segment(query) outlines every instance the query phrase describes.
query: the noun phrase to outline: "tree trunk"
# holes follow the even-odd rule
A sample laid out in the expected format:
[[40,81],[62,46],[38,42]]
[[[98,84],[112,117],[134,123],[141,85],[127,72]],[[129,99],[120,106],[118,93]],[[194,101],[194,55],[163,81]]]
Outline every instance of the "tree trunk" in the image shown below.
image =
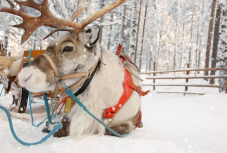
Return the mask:
[[138,40],[139,36],[139,32],[140,20],[141,12],[142,4],[142,0],[140,0],[140,7],[139,14],[138,23],[137,30],[136,43],[135,51],[134,62],[136,65],[137,52]]
[[135,50],[136,34],[136,30],[135,30],[137,25],[136,21],[137,17],[137,4],[138,0],[134,0],[134,3],[132,7],[132,13],[130,27],[130,37],[129,41],[130,39],[129,46],[130,57],[132,60],[135,55]]
[[[99,42],[101,45],[102,41],[102,35],[103,27],[101,27],[99,37]],[[103,0],[99,0],[99,9],[103,8],[104,6],[103,2],[105,1]],[[104,22],[103,21],[103,16],[101,16],[99,20],[100,20],[100,23]]]
[[222,11],[221,23],[220,32],[221,30],[220,34],[220,38],[219,36],[220,41],[218,54],[219,66],[227,66],[227,25],[226,27],[227,23],[227,1],[225,1],[225,3],[221,5],[223,6]]
[[148,6],[146,3],[145,12],[144,19],[144,23],[142,37],[141,49],[140,54],[139,68],[139,69],[141,73],[141,66],[142,68],[141,64],[143,51],[143,48],[144,36],[146,24],[147,8]]
[[[178,43],[177,44],[178,40],[177,37],[178,39],[178,14],[179,12],[177,12],[176,17],[176,21],[175,36],[175,45],[174,49],[173,64],[173,70],[177,69],[176,68],[176,59],[177,51],[178,47],[177,49],[178,45],[177,47]],[[178,11],[179,11],[179,7],[178,9],[179,4],[177,4],[178,6],[177,7]]]
[[[123,5],[123,7],[122,14],[123,12],[122,17],[122,21],[121,34],[121,40],[120,41],[122,45],[123,46],[124,42],[124,35],[125,23],[126,9],[126,5]],[[122,48],[121,52],[124,53],[124,47],[122,47]]]
[[3,45],[5,52],[6,55],[8,55],[8,48],[7,50],[8,46],[8,39],[9,33],[9,29],[8,29],[4,31],[4,34]]
[[[220,19],[221,13],[221,7],[222,6],[218,5],[218,8],[216,12],[215,26],[214,33],[213,44],[212,59],[211,64],[211,68],[215,68],[216,67],[217,51],[218,49],[219,35]],[[215,82],[215,80],[214,79],[210,79],[210,84],[214,84]],[[211,71],[210,75],[215,75],[215,71]]]
[[[198,70],[200,68],[200,64],[201,54],[201,48],[202,44],[201,46],[202,42],[202,36],[200,36],[199,44],[198,49],[199,47],[198,53],[199,51],[198,56]],[[203,16],[204,12],[204,5],[205,1],[203,0],[202,7],[202,11],[201,16]],[[200,74],[200,71],[198,71],[198,74]],[[201,24],[201,23],[200,22],[200,24]]]
[[185,23],[183,20],[183,27],[182,31],[183,29],[182,36],[182,48],[180,62],[180,70],[182,67],[182,63],[184,50],[184,43],[185,29]]
[[[207,47],[206,52],[205,67],[205,68],[209,68],[209,64],[210,52],[211,43],[212,35],[213,23],[215,11],[216,4],[216,0],[213,0],[212,4],[212,8],[210,17],[210,21],[208,33]],[[206,72],[203,74],[208,75],[208,71],[204,71]]]
[[[195,68],[198,68],[198,48],[199,44],[200,32],[200,16],[198,17],[197,30],[197,34],[196,47],[196,57],[195,64]],[[195,72],[195,74],[196,74],[196,73]]]
[[[194,21],[193,22],[194,18],[194,9],[193,7],[193,11],[192,18],[191,27],[190,40],[189,53],[189,57],[188,64],[189,62],[192,68],[193,66],[192,61],[191,57],[192,59],[192,54],[191,56],[192,52],[192,44],[193,40],[192,39],[193,35],[193,31]],[[194,0],[193,1],[194,3]]]
[[[110,28],[110,33],[109,37],[108,46],[107,47],[109,51],[110,48],[111,40],[112,30],[112,26],[114,25],[111,25]],[[113,22],[113,13],[111,13],[111,18],[110,22]]]

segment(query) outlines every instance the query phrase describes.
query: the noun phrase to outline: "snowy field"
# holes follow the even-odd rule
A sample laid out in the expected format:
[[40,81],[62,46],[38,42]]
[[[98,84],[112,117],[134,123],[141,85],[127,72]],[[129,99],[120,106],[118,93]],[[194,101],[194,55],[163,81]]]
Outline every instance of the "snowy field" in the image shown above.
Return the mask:
[[[6,115],[0,109],[0,153],[75,153],[147,153],[227,153],[227,94],[219,93],[217,88],[189,88],[189,92],[205,93],[205,95],[189,95],[183,96],[183,94],[158,94],[157,91],[184,91],[184,87],[156,87],[157,90],[153,91],[147,96],[142,98],[142,107],[144,128],[134,130],[127,138],[120,138],[108,136],[92,136],[77,140],[73,140],[69,137],[61,138],[54,138],[52,137],[42,144],[34,146],[24,146],[18,143],[13,137],[10,131]],[[42,128],[34,128],[31,124],[30,119],[26,118],[20,119],[16,117],[13,117],[13,125],[19,138],[27,142],[36,142],[46,135],[41,132]],[[8,95],[2,95],[0,99],[0,104],[7,107],[11,102],[11,97]],[[162,80],[155,82],[159,83],[184,83],[186,80]],[[207,82],[203,80],[190,80],[190,83],[201,84],[207,84]],[[37,123],[46,115],[41,115],[34,118]],[[41,105],[39,104],[34,104],[34,108],[44,108],[42,107],[36,107]],[[151,89],[153,87],[144,87],[144,90]],[[20,114],[14,114],[14,116],[20,116]],[[144,82],[149,84],[149,80]]]

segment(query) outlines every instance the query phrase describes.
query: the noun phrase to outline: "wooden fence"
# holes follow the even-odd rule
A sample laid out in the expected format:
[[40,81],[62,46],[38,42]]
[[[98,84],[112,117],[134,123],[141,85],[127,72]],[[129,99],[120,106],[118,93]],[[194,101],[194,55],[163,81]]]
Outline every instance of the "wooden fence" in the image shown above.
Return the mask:
[[[153,90],[155,90],[155,87],[158,86],[183,86],[185,87],[185,92],[157,92],[158,93],[176,93],[193,94],[198,94],[202,95],[199,93],[190,93],[186,92],[187,90],[188,92],[188,87],[202,87],[217,88],[221,88],[219,87],[221,86],[219,85],[212,85],[194,84],[188,84],[190,78],[191,79],[213,79],[217,78],[222,79],[227,79],[227,75],[213,76],[214,75],[204,76],[182,76],[184,77],[178,76],[166,77],[156,76],[156,74],[170,73],[172,72],[176,73],[177,72],[186,72],[186,75],[189,75],[191,71],[215,71],[219,70],[223,71],[227,70],[227,67],[221,68],[216,68],[198,69],[190,69],[190,65],[188,63],[187,65],[187,69],[183,70],[179,70],[163,71],[155,71],[155,63],[154,65],[154,71],[152,72],[145,72],[140,74],[153,74],[153,77],[148,77],[145,79],[153,79],[153,84],[143,84],[143,86],[153,86]],[[185,84],[158,84],[154,82],[158,79],[186,79]],[[227,81],[224,82],[226,83],[222,86],[221,87],[225,89],[225,93],[227,93]]]

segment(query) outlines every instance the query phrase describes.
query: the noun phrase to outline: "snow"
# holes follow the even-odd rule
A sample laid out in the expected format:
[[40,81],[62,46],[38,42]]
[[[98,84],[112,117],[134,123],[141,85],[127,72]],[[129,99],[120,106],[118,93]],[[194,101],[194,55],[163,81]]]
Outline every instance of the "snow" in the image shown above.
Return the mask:
[[[143,87],[143,91],[150,90],[152,91],[147,96],[142,97],[143,128],[134,130],[127,138],[121,138],[110,136],[90,136],[77,140],[73,140],[69,137],[59,138],[52,137],[42,144],[34,146],[24,146],[18,143],[13,137],[10,131],[6,115],[0,109],[0,147],[1,153],[63,153],[61,152],[68,153],[76,152],[85,153],[128,153],[126,152],[135,153],[217,153],[226,153],[227,149],[227,101],[226,103],[227,94],[219,92],[217,88],[195,88],[189,87],[189,92],[202,92],[206,94],[204,96],[196,95],[170,94],[158,94],[157,91],[184,91],[184,87],[157,87],[154,92],[151,87]],[[30,119],[26,118],[22,119],[18,118],[21,114],[17,114],[17,118],[13,117],[13,124],[17,135],[21,139],[27,142],[36,142],[47,134],[41,133],[42,127],[36,128],[31,125]],[[12,100],[10,95],[2,95],[0,99],[0,105],[8,107]],[[41,110],[43,104],[33,104],[34,112],[40,112],[35,110],[37,109]],[[200,84],[205,84],[206,80],[190,80],[189,82]],[[35,116],[35,125],[44,118],[44,116]],[[161,83],[172,82],[172,80],[156,80],[156,82]],[[179,83],[184,83],[185,80],[173,80]],[[153,80],[145,80],[144,83],[151,83]]]

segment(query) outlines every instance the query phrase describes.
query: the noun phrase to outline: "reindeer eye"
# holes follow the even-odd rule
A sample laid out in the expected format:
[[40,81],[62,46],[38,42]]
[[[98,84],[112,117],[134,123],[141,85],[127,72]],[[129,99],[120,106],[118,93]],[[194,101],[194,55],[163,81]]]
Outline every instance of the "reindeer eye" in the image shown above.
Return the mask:
[[63,52],[71,52],[75,49],[74,48],[70,46],[67,46],[63,48]]

